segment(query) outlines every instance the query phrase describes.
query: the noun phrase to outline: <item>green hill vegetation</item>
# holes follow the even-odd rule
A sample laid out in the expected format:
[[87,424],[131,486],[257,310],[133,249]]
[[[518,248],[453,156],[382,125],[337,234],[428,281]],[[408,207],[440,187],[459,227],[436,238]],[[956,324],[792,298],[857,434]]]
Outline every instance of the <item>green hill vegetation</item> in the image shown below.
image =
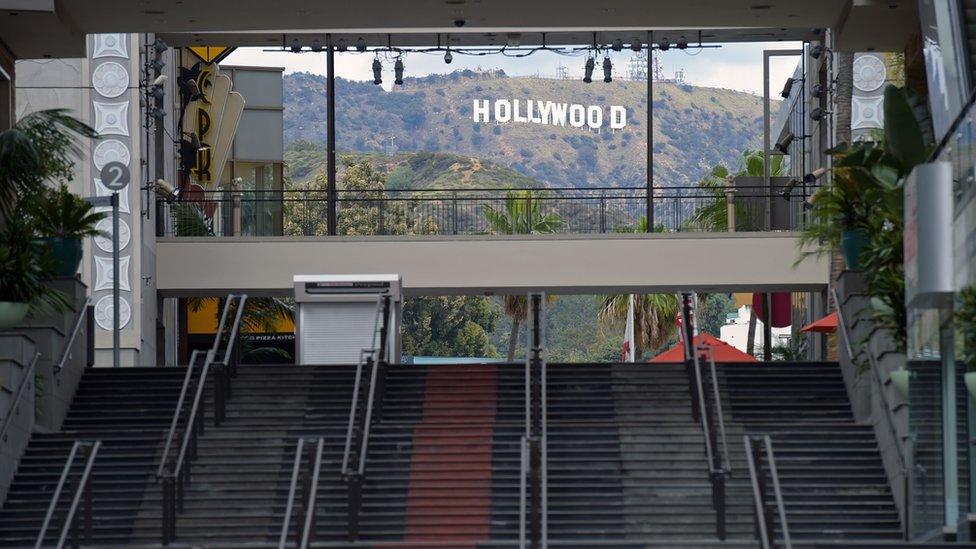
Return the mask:
[[[469,187],[475,185],[577,187],[614,186],[644,186],[646,174],[646,83],[619,81],[608,83],[507,76],[501,71],[476,72],[468,70],[405,80],[405,85],[388,92],[373,83],[336,80],[337,150],[346,153],[392,154],[390,159],[375,162],[390,167],[391,185]],[[717,163],[732,164],[743,150],[758,148],[762,125],[762,99],[748,93],[671,83],[656,83],[654,98],[655,182],[660,186],[693,185]],[[311,179],[323,167],[326,130],[326,78],[308,73],[286,74],[284,81],[284,124],[291,177],[296,181]],[[473,123],[472,106],[474,99],[544,100],[602,106],[625,105],[628,125],[621,130],[594,130],[533,124]],[[410,153],[436,153],[417,156]]]

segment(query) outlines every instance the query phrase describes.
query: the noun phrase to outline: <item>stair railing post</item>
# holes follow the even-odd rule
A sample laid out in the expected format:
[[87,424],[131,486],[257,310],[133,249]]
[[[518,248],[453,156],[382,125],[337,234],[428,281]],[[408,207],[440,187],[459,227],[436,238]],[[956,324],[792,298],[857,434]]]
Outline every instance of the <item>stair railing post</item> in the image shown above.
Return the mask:
[[685,367],[691,403],[692,420],[697,423],[701,422],[699,395],[697,388],[696,375],[694,363],[695,358],[694,335],[694,314],[692,293],[681,293],[681,313],[682,323],[681,332],[685,353]]
[[[94,503],[93,498],[93,487],[94,477],[90,476],[85,485],[83,495],[84,544],[91,545],[93,542],[93,507]],[[90,447],[88,453],[90,454],[93,447]]]

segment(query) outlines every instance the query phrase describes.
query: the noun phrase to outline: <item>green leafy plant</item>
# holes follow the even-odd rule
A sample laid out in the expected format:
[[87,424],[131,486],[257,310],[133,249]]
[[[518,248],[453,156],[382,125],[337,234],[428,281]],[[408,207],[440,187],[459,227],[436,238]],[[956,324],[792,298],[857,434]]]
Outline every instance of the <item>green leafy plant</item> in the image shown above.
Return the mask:
[[35,230],[43,237],[77,238],[101,234],[95,228],[96,223],[105,217],[104,213],[93,211],[93,206],[77,195],[70,192],[65,184],[61,184],[58,189],[45,189],[37,199],[30,201],[29,209],[33,219]]
[[57,310],[62,310],[69,305],[66,296],[50,287],[47,283],[52,277],[52,262],[42,243],[36,239],[29,217],[20,210],[14,210],[12,215],[0,230],[0,301],[28,303],[35,309],[45,304]]
[[839,245],[841,233],[845,230],[863,230],[867,241],[859,256],[871,299],[871,316],[880,326],[890,329],[898,350],[904,350],[906,344],[907,312],[904,301],[904,233],[903,188],[904,180],[916,166],[928,159],[934,146],[931,129],[931,121],[923,99],[910,89],[888,86],[884,94],[885,126],[882,141],[842,144],[831,151],[835,161],[830,184],[821,188],[813,197],[809,218],[804,227],[800,245],[800,262],[807,256],[828,254]]
[[11,128],[0,133],[0,225],[11,217],[21,201],[33,199],[44,187],[45,181],[51,180],[63,182],[73,179],[74,158],[79,154],[79,138],[97,138],[95,130],[68,114],[67,109],[52,109],[31,113],[22,118]]
[[970,285],[960,290],[958,305],[954,313],[954,321],[961,342],[962,350],[960,358],[968,371],[976,371],[976,285]]

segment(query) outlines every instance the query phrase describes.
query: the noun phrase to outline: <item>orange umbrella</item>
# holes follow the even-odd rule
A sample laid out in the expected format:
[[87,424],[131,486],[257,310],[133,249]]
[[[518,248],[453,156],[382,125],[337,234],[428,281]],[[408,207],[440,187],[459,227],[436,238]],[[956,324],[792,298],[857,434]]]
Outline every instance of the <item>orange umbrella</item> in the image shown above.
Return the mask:
[[[715,362],[719,363],[738,362],[754,362],[758,361],[754,357],[715,337],[707,333],[701,333],[693,339],[696,347],[703,344],[711,346],[714,351],[715,358]],[[683,344],[679,342],[678,344],[664,352],[651,359],[651,363],[673,363],[684,362],[685,358]]]
[[809,332],[830,333],[835,332],[838,326],[838,316],[837,312],[833,312],[801,328],[800,332]]

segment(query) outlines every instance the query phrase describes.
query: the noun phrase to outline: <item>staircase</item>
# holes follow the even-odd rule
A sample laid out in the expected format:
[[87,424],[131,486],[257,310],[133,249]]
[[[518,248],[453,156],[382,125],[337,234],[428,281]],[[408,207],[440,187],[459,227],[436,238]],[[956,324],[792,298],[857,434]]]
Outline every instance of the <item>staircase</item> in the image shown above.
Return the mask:
[[[692,419],[687,379],[682,365],[551,364],[548,368],[548,530],[551,547],[754,547],[751,494],[742,441],[744,433],[772,435],[794,544],[900,540],[900,526],[870,426],[854,424],[837,364],[778,363],[718,366],[733,472],[727,484],[727,541],[717,541],[701,426]],[[359,545],[375,547],[437,547],[512,546],[518,537],[519,511],[520,438],[524,431],[524,366],[520,364],[390,366],[368,449]],[[339,473],[354,376],[353,367],[239,366],[224,424],[201,435],[183,511],[176,522],[179,546],[226,547],[275,544],[280,533],[297,438],[325,437],[325,449],[317,501],[316,541],[336,545],[345,544],[347,493]],[[97,546],[158,544],[161,518],[160,488],[153,477],[183,376],[184,369],[95,369],[86,371],[62,432],[35,435],[21,464],[8,501],[0,515],[0,547],[32,545],[70,445],[77,438],[101,438],[104,443],[94,475]]]
[[[733,428],[749,434],[770,434],[778,469],[791,536],[794,541],[901,541],[901,526],[871,426],[855,424],[839,367],[836,363],[770,363],[765,364],[728,364],[722,366],[730,406],[727,410]],[[734,447],[740,452],[744,451],[740,435]]]
[[[75,439],[101,439],[103,443],[93,470],[93,492],[97,507],[94,525],[94,538],[100,546],[159,540],[158,524],[152,535],[142,536],[135,530],[143,508],[159,507],[158,495],[153,495],[156,458],[170,421],[183,378],[182,369],[128,368],[124,369],[90,369],[85,371],[61,431],[49,434],[37,433],[33,434],[8,495],[0,512],[0,547],[33,546],[69,452]],[[61,525],[55,522],[47,533],[51,542],[60,532]],[[59,516],[63,514],[71,499],[62,497]]]

